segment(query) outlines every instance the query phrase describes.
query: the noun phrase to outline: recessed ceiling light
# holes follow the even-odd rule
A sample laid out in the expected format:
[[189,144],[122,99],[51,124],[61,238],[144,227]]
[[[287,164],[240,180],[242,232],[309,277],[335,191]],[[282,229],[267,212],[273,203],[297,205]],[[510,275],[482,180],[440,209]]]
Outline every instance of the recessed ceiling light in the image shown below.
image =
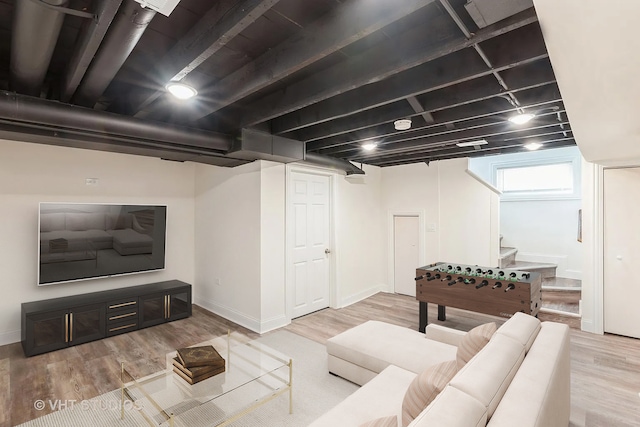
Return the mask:
[[523,113],[511,117],[507,120],[515,124],[524,124],[528,122],[533,119],[536,115],[529,113]]
[[170,82],[165,86],[168,91],[174,96],[179,99],[185,100],[191,98],[196,95],[197,95],[197,91],[192,87],[183,83],[177,82]]
[[394,121],[394,128],[397,130],[406,130],[411,128],[412,123],[411,119],[401,119]]
[[455,144],[459,147],[463,147],[476,146],[485,145],[489,143],[486,140],[482,139],[483,140],[478,140],[462,142],[457,143]]
[[530,151],[536,150],[542,147],[542,143],[532,142],[524,145],[524,149],[525,148],[528,150],[532,150]]
[[375,149],[377,147],[377,143],[373,142],[369,142],[369,143],[364,144],[363,143],[362,148],[367,151],[371,151]]

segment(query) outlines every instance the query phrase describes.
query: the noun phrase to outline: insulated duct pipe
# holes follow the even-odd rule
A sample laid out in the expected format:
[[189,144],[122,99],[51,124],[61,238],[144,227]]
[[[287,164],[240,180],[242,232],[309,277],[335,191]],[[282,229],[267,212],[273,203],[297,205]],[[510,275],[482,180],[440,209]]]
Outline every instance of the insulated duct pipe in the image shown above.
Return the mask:
[[[39,96],[58,38],[64,19],[64,13],[43,6],[32,0],[17,0],[14,5],[13,29],[11,39],[10,78],[10,87],[13,91],[34,96]],[[49,4],[55,6],[64,6],[68,5],[68,0],[42,0]]]
[[356,174],[363,175],[366,173],[363,170],[357,167],[350,162],[345,160],[322,155],[313,153],[306,152],[304,161],[310,163],[317,165],[345,171],[347,175],[352,175]]
[[147,121],[119,115],[28,96],[19,95],[10,92],[0,91],[0,128],[3,123],[19,123],[27,128],[31,126],[40,129],[44,127],[54,130],[74,129],[84,131],[97,135],[120,137],[148,142],[156,141],[173,144],[178,149],[182,146],[203,148],[216,151],[221,154],[229,150],[231,146],[231,137],[226,135],[197,129],[173,126],[167,124]]
[[120,7],[99,49],[72,100],[76,104],[92,108],[106,89],[131,53],[156,13],[154,10],[144,8],[134,0],[125,0]]

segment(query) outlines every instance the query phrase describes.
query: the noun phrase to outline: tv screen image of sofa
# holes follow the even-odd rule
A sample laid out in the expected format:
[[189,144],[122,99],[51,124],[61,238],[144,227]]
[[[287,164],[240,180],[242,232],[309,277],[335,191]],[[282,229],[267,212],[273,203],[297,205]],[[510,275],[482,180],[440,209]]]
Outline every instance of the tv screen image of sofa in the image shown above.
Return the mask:
[[165,269],[166,217],[167,206],[151,205],[89,204],[71,203],[43,203],[39,207],[38,233],[39,239],[38,276],[38,285],[43,285]]

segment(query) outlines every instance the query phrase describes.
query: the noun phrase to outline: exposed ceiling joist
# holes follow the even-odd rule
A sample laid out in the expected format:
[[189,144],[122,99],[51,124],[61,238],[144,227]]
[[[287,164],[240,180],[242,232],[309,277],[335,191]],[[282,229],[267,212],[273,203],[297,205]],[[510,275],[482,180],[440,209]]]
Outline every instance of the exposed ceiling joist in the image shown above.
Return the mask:
[[280,0],[246,0],[238,2],[237,0],[222,0],[215,3],[212,7],[184,37],[180,39],[158,64],[155,70],[156,75],[153,83],[158,86],[153,89],[131,110],[136,117],[146,116],[139,113],[159,97],[164,94],[164,85],[170,81],[180,81],[214,54],[276,4]]
[[[405,71],[465,49],[472,45],[501,35],[535,22],[537,18],[533,10],[528,10],[494,25],[478,31],[471,40],[461,37],[435,46],[420,43],[418,49],[410,54],[397,48],[404,43],[392,40],[385,44],[325,71],[321,74],[313,76],[290,87],[285,91],[275,93],[249,107],[243,122],[250,125],[273,118],[271,125],[274,133],[283,133],[309,126],[318,122],[306,117],[302,108],[366,85],[380,81],[388,77],[395,76]],[[313,111],[308,115],[314,115]]]
[[[193,121],[217,111],[234,102],[244,98],[272,84],[274,80],[282,79],[366,36],[404,17],[433,2],[435,0],[404,0],[400,2],[394,2],[363,0],[356,0],[342,4],[303,30],[301,34],[291,38],[220,81],[206,94],[212,102],[206,108],[196,112],[189,117]],[[355,21],[359,25],[352,25]]]

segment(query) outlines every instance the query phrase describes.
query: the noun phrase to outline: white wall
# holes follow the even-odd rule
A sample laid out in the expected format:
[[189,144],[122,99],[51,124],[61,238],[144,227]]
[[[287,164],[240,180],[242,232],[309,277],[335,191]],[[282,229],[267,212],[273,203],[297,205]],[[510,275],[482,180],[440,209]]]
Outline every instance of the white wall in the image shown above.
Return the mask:
[[335,174],[335,202],[334,206],[335,218],[335,258],[337,299],[336,306],[342,307],[363,299],[380,291],[388,289],[387,282],[385,235],[385,219],[381,208],[382,188],[382,168],[364,165],[365,176],[346,177],[341,174]]
[[[497,265],[497,243],[499,234],[497,229],[498,207],[498,196],[484,185],[466,173],[468,159],[456,159],[435,162],[382,168],[382,208],[387,218],[395,214],[421,212],[426,225],[423,238],[425,242],[425,255],[424,264],[445,261],[492,266]],[[387,249],[392,234],[387,232]],[[392,259],[393,254],[387,251],[387,259]],[[384,227],[388,228],[391,222],[387,220]]]
[[[144,157],[0,140],[0,271],[0,287],[3,291],[0,300],[0,345],[20,340],[20,303],[173,279],[194,283],[194,233],[193,226],[194,204],[194,165]],[[36,283],[38,239],[37,232],[38,204],[45,201],[147,204],[164,204],[168,205],[166,267],[163,271],[38,287]],[[85,183],[85,178],[98,178],[98,185],[88,187]]]
[[261,240],[260,195],[261,165],[259,161],[234,168],[226,168],[197,164],[196,169],[195,228],[195,276],[198,287],[194,302],[239,324],[256,331],[260,331],[261,304],[260,300],[261,268]]

